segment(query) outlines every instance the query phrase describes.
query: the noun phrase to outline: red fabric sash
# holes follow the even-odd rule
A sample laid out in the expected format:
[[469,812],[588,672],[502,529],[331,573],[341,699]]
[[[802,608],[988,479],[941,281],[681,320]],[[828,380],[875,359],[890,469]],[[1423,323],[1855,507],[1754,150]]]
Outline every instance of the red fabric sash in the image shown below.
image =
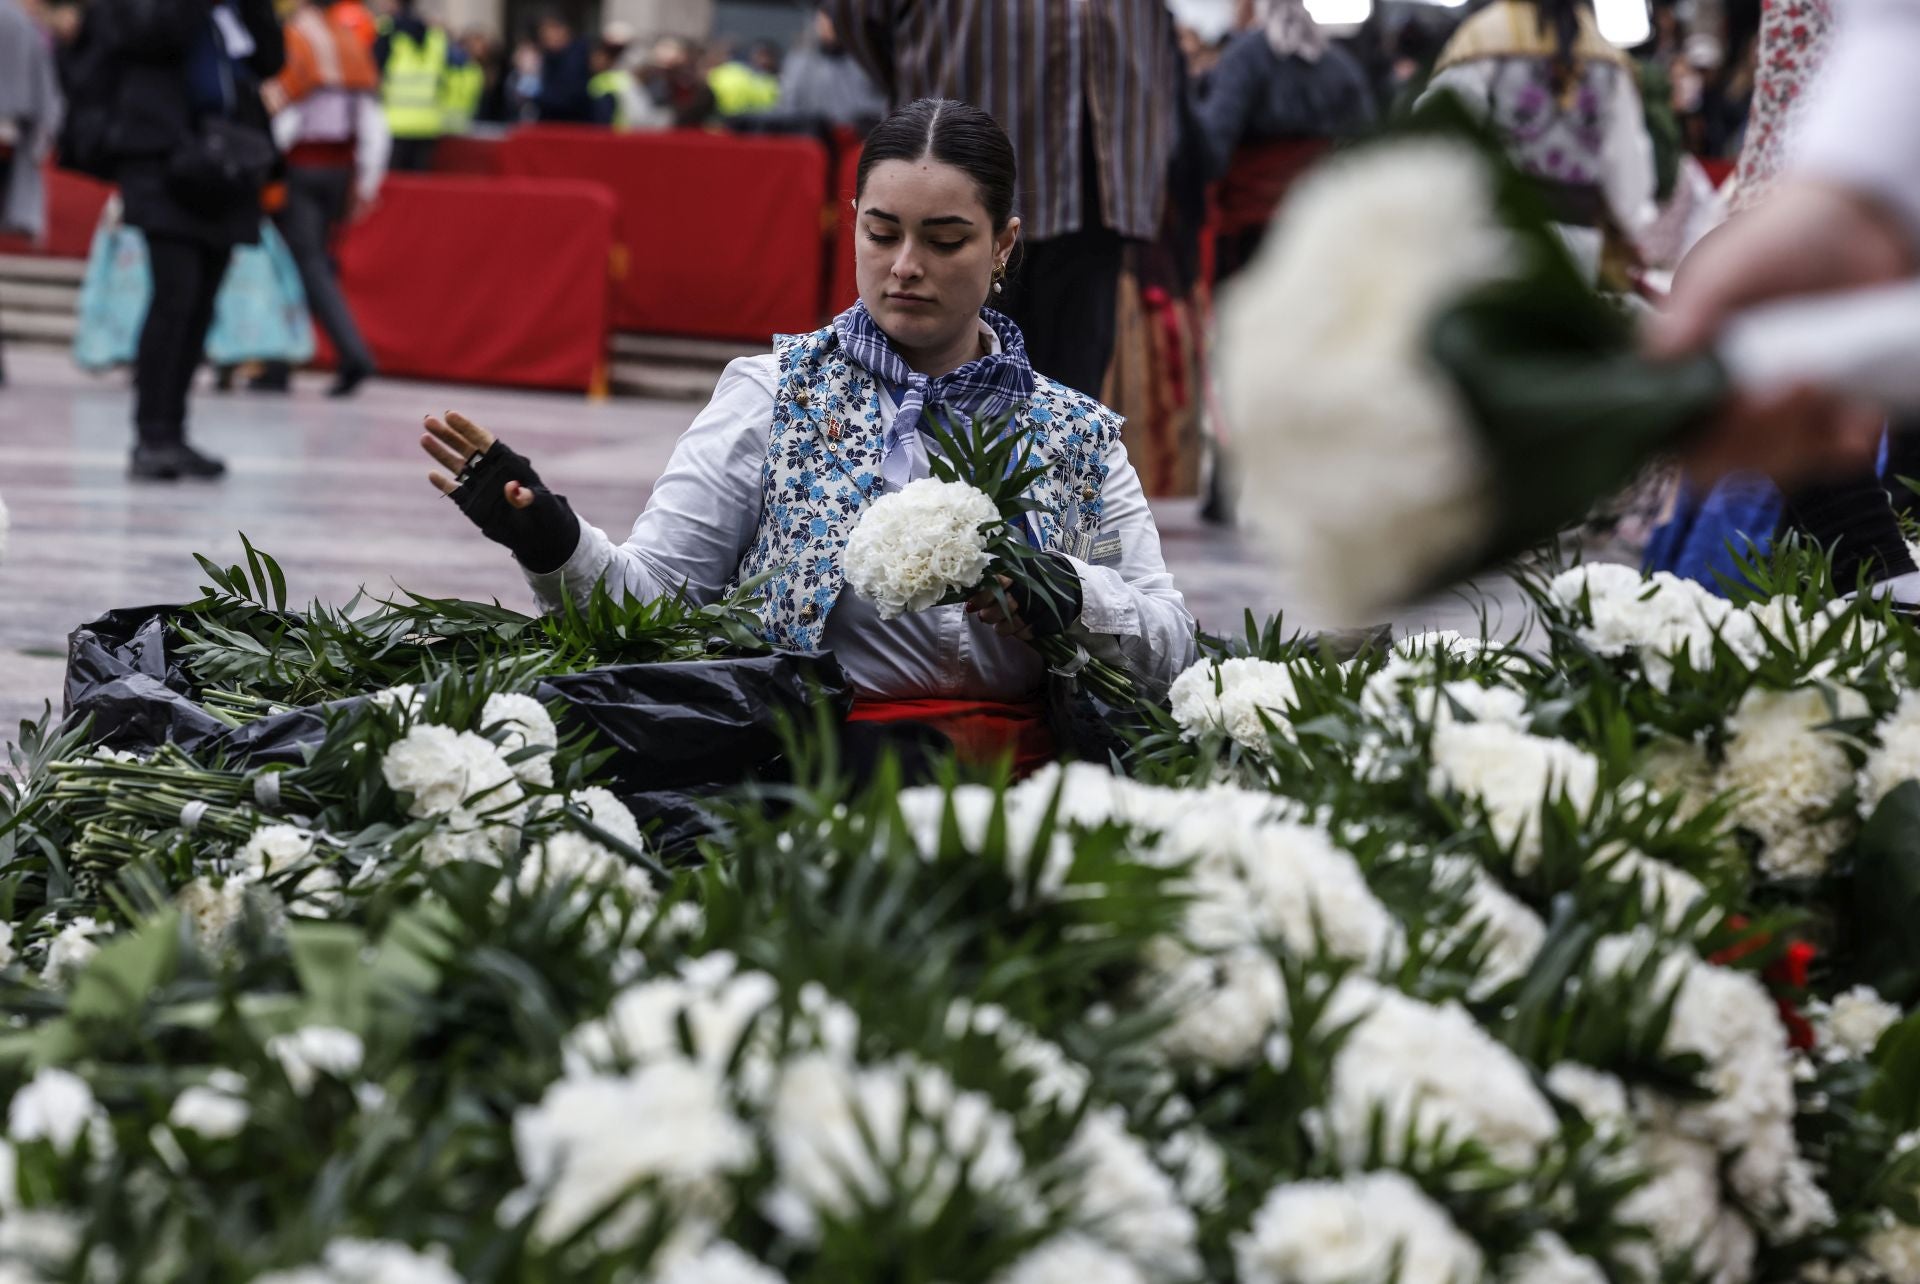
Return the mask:
[[856,701],[848,717],[849,722],[881,723],[913,722],[931,726],[952,740],[959,760],[971,766],[987,766],[1011,751],[1016,776],[1028,775],[1057,758],[1057,746],[1040,701],[1012,703],[975,700],[924,699]]

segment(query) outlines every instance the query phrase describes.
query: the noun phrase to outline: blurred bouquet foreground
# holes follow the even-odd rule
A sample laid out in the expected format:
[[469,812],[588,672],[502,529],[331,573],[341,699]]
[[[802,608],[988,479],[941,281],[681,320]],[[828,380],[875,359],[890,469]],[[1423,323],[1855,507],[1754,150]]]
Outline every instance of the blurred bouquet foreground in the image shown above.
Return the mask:
[[[170,692],[245,728],[287,713],[289,670],[242,667],[234,652],[332,657],[290,754],[248,739],[103,748],[89,725],[28,728],[0,788],[0,1278],[12,1281],[925,1281],[1075,1284],[1229,1280],[1271,1284],[1920,1279],[1920,951],[1911,928],[1920,892],[1920,632],[1872,602],[1823,608],[1820,563],[1788,546],[1741,602],[1600,565],[1530,582],[1545,623],[1540,655],[1433,634],[1342,660],[1270,628],[1207,650],[1125,765],[1067,764],[1020,781],[850,782],[834,766],[827,718],[790,741],[782,780],[709,796],[706,836],[668,845],[628,805],[646,792],[556,682],[549,633],[433,643],[474,608],[412,600],[383,654],[354,614],[287,616],[271,565],[216,573],[215,608],[155,625]],[[630,669],[725,664],[726,611],[675,636],[709,660],[657,658]]]
[[1324,615],[1358,624],[1554,538],[1654,459],[1702,432],[1736,389],[1762,392],[1809,382],[1898,407],[1920,404],[1920,284],[1773,305],[1735,318],[1715,348],[1689,359],[1659,362],[1641,354],[1633,304],[1597,293],[1574,266],[1537,190],[1486,141],[1451,98],[1426,106],[1399,131],[1333,156],[1292,190],[1254,264],[1222,297],[1221,385],[1245,512]]

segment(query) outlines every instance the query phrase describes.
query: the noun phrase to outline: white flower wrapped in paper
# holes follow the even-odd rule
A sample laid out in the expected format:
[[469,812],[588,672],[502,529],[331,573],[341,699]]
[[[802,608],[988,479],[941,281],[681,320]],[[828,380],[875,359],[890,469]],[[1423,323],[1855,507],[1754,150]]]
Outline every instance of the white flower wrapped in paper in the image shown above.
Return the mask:
[[842,560],[848,586],[873,603],[882,620],[924,610],[977,588],[991,561],[987,535],[981,528],[1000,524],[1001,514],[990,497],[970,485],[928,477],[874,500],[848,538]]

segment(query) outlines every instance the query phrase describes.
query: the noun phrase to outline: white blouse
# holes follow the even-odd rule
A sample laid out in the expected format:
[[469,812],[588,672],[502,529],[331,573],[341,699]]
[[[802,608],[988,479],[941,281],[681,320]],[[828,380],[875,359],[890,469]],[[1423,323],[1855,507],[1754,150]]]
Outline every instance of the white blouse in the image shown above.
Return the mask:
[[[763,477],[779,372],[776,354],[733,360],[720,379],[713,397],[680,440],[625,543],[616,546],[603,531],[581,519],[581,538],[571,558],[557,571],[526,576],[543,608],[553,609],[569,594],[582,601],[603,579],[610,592],[652,598],[682,586],[701,604],[716,601],[731,583],[760,523]],[[1014,700],[1035,694],[1045,681],[1044,665],[1029,644],[997,634],[954,604],[885,621],[854,590],[843,591],[825,625],[824,640],[860,697],[875,699],[940,698]],[[1137,474],[1117,440],[1108,453],[1098,565],[1071,558],[1080,578],[1084,608],[1072,634],[1094,657],[1124,666],[1142,683],[1158,691],[1195,659],[1194,622],[1165,567],[1154,521]],[[883,392],[880,408],[883,429],[891,424],[896,408]],[[929,474],[923,453],[915,452],[914,479]]]

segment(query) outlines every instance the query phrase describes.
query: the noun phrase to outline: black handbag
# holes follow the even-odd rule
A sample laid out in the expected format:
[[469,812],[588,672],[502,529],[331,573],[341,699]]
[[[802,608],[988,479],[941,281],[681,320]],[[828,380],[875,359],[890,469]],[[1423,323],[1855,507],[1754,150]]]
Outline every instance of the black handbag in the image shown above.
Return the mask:
[[166,178],[168,194],[183,207],[200,215],[218,215],[259,197],[273,170],[278,154],[268,133],[253,125],[219,116],[204,117],[192,138],[169,157]]

